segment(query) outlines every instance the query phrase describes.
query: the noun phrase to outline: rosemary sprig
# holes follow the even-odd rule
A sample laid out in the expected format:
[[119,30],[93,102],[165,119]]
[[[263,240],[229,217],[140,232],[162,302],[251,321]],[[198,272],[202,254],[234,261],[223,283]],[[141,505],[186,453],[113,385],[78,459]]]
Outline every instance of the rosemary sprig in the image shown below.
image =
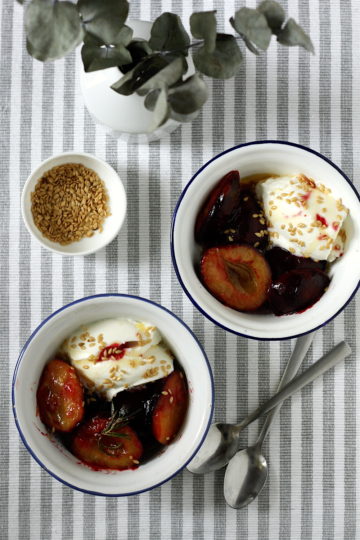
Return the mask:
[[99,447],[105,451],[112,450],[112,451],[121,449],[123,445],[119,440],[118,444],[112,441],[109,445],[106,442],[106,437],[109,437],[123,439],[130,439],[129,435],[125,433],[119,433],[120,430],[125,426],[129,424],[130,420],[136,416],[140,411],[141,413],[141,408],[135,410],[128,414],[124,413],[123,408],[115,410],[113,401],[111,404],[111,416],[108,423],[101,433],[99,439]]

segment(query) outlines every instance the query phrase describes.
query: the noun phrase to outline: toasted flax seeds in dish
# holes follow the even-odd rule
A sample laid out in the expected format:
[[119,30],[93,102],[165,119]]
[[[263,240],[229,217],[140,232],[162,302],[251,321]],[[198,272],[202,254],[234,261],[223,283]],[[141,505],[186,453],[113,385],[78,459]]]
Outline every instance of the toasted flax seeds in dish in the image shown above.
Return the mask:
[[34,190],[31,194],[31,209],[35,225],[45,237],[54,242],[65,245],[78,241],[86,237],[91,237],[98,229],[101,233],[104,221],[110,214],[108,203],[108,197],[104,183],[95,171],[77,163],[68,163],[54,167],[48,171],[38,180]]

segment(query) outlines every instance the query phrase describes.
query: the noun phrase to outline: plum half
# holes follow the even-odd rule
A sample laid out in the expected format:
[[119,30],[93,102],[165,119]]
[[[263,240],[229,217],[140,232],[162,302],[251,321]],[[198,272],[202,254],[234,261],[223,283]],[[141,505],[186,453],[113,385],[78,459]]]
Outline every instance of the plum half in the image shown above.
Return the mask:
[[203,283],[211,293],[226,306],[242,311],[253,311],[257,309],[266,301],[268,289],[271,283],[271,272],[268,264],[260,252],[248,245],[236,245],[210,248],[204,252],[201,262],[201,275]]
[[326,267],[326,261],[316,261],[310,258],[297,256],[284,249],[276,246],[265,252],[265,256],[271,268],[273,281],[274,280],[278,279],[282,274],[291,270],[307,269],[310,270],[319,270],[324,271]]
[[320,270],[312,269],[296,269],[283,273],[277,280],[273,281],[269,291],[268,299],[272,310],[275,315],[281,315],[294,313],[303,311],[310,307],[317,302],[324,293],[330,282],[329,276]]
[[247,186],[241,186],[239,171],[229,171],[219,182],[207,197],[197,216],[195,227],[195,241],[206,248],[218,246],[245,244],[253,245],[259,249],[265,249],[268,242],[268,234],[265,217],[252,189]]

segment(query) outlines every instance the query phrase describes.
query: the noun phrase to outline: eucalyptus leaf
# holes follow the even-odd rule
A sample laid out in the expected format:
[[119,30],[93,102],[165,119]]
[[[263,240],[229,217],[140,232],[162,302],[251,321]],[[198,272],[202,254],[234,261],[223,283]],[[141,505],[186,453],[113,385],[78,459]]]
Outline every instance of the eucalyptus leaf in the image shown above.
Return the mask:
[[29,53],[36,59],[43,61],[55,60],[64,56],[73,50],[82,40],[84,34],[78,12],[75,5],[67,1],[59,2],[54,2],[51,0],[32,0],[25,10],[25,27],[28,43],[27,48]]
[[310,38],[301,27],[301,26],[296,23],[294,19],[290,18],[284,27],[278,35],[277,39],[281,44],[289,46],[300,46],[312,53],[314,53],[314,47]]
[[167,100],[167,88],[162,88],[158,96],[153,112],[153,120],[149,128],[149,132],[152,132],[165,123],[169,116],[169,106]]
[[213,53],[208,53],[203,46],[195,52],[193,58],[196,69],[202,73],[210,77],[222,79],[230,78],[236,74],[242,61],[242,54],[237,44],[236,40],[233,36],[226,34],[217,34],[216,47]]
[[118,33],[115,40],[114,41],[113,45],[121,44],[126,47],[130,44],[133,36],[133,29],[126,25],[123,25],[118,32]]
[[131,63],[124,65],[120,67],[122,73],[126,73],[134,68],[142,60],[153,52],[149,45],[147,41],[142,39],[133,39],[127,48],[131,56]]
[[118,93],[122,95],[128,96],[133,94],[135,92],[136,88],[134,77],[134,72],[136,68],[135,68],[124,75],[110,87]]
[[112,46],[104,44],[95,39],[91,41],[88,38],[81,49],[82,62],[83,61],[85,71],[90,72],[130,63],[131,61],[131,55],[124,45],[120,44]]
[[140,50],[145,54],[147,55],[152,54],[153,51],[148,43],[149,42],[143,39],[137,38],[133,40],[132,40],[129,46],[129,50],[131,51]]
[[165,67],[158,72],[139,87],[140,93],[142,93],[159,88],[163,88],[165,86],[172,86],[180,79],[187,69],[187,64],[183,56],[178,56],[173,60]]
[[281,28],[285,20],[285,12],[282,6],[277,2],[273,0],[264,0],[256,9],[261,12],[265,17],[270,28],[271,28],[272,32],[276,34]]
[[193,113],[186,115],[184,115],[177,113],[171,109],[170,110],[170,118],[178,122],[185,123],[191,122],[195,120],[198,116],[200,112],[200,110],[198,110]]
[[169,96],[168,100],[172,110],[179,114],[187,115],[193,113],[201,108],[207,100],[208,94],[207,86],[203,80],[199,75],[195,74],[194,75],[185,80],[183,83],[169,90]]
[[235,12],[235,17],[230,20],[231,24],[244,40],[247,46],[249,42],[262,50],[266,50],[268,48],[272,34],[265,16],[255,9],[244,7]]
[[116,91],[116,92],[125,95],[131,95],[144,84],[148,80],[161,70],[168,65],[168,62],[164,56],[159,54],[154,55],[148,56],[130,71],[123,76],[110,87]]
[[[242,35],[241,36],[241,37],[244,42],[246,46],[250,51],[251,52],[256,55],[260,55],[260,51],[259,50],[246,36]],[[234,28],[234,19],[232,18],[230,18],[230,22]]]
[[145,98],[144,103],[145,108],[151,111],[153,111],[155,107],[158,97],[161,91],[160,89],[156,89],[152,91],[151,91],[147,94]]
[[165,50],[169,51],[186,49],[190,43],[190,39],[178,15],[167,12],[165,12],[156,19],[153,24],[151,30],[151,37],[149,41],[149,44],[152,49],[158,51]]
[[79,0],[77,5],[87,32],[92,34],[100,39],[106,44],[115,44],[119,33],[119,29],[123,26],[128,16],[129,6],[127,0]]
[[217,24],[215,15],[216,11],[209,11],[205,12],[197,12],[192,14],[190,18],[190,24],[191,32],[194,37],[198,39],[204,39],[204,48],[207,52],[211,53],[215,50],[216,42],[216,28]]

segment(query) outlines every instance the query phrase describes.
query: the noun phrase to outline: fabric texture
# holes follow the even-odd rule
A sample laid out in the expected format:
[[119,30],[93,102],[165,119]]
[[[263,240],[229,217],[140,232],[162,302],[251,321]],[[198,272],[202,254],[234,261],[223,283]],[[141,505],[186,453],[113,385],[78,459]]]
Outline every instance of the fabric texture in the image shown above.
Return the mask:
[[[23,30],[23,7],[11,0],[1,1],[0,138],[1,224],[0,423],[0,539],[153,540],[167,539],[222,540],[285,540],[360,539],[360,369],[355,360],[360,319],[359,299],[354,299],[336,319],[318,332],[304,368],[344,338],[354,350],[351,358],[292,398],[283,407],[263,448],[269,463],[269,479],[258,501],[238,512],[226,506],[223,496],[223,471],[198,478],[185,471],[160,488],[131,498],[105,498],[86,495],[70,489],[53,479],[29,456],[18,435],[11,410],[11,382],[19,351],[34,328],[53,311],[76,298],[103,292],[126,292],[152,299],[172,310],[192,328],[204,346],[212,364],[216,385],[215,420],[237,421],[274,392],[294,342],[258,342],[234,336],[213,325],[194,308],[181,289],[171,264],[169,235],[172,212],[182,189],[200,166],[222,150],[246,141],[269,139],[287,140],[307,145],[335,161],[359,187],[360,159],[360,65],[358,59],[360,44],[360,6],[357,0],[283,0],[284,8],[310,32],[317,53],[313,56],[298,48],[283,48],[274,41],[266,54],[256,57],[247,52],[238,77],[225,82],[207,80],[211,96],[198,119],[179,128],[168,137],[149,145],[127,145],[110,137],[92,121],[84,107],[79,85],[80,59],[77,53],[55,63],[41,64],[27,55]],[[33,168],[50,155],[71,150],[86,151],[106,160],[120,173],[128,196],[127,220],[119,235],[106,249],[85,258],[65,258],[42,249],[26,231],[20,213],[20,196],[23,184]],[[256,6],[255,0],[241,1],[132,0],[130,17],[153,21],[163,10],[178,13],[186,22],[193,11],[216,9],[220,29],[232,32],[228,19],[241,5]],[[260,425],[255,422],[243,435],[242,443],[254,442]]]

